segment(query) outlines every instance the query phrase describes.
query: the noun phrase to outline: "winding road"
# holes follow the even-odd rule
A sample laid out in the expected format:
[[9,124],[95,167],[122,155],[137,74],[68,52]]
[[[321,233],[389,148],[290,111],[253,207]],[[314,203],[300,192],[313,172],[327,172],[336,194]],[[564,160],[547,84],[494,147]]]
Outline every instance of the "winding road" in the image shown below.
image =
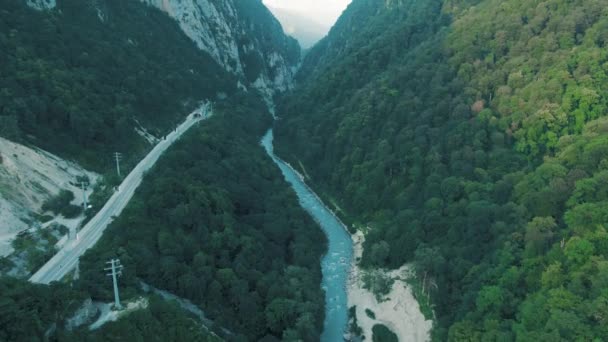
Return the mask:
[[61,280],[65,275],[76,267],[79,258],[100,239],[104,231],[114,218],[118,216],[126,206],[141,183],[143,176],[156,162],[162,153],[166,151],[179,137],[196,123],[211,116],[210,104],[206,103],[189,115],[184,122],[157,144],[145,158],[140,161],[119,186],[119,190],[115,192],[102,208],[80,231],[76,240],[67,242],[64,247],[34,274],[29,279],[32,283],[48,284],[52,282]]

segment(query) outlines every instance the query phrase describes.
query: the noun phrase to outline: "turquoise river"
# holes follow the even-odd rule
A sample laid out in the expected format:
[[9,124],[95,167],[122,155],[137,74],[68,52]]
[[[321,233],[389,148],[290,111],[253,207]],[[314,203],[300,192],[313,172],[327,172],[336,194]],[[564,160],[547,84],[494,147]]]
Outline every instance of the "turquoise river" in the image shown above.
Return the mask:
[[335,342],[342,341],[348,321],[348,313],[346,287],[353,251],[352,240],[341,221],[326,207],[320,199],[304,182],[301,176],[286,163],[275,155],[273,149],[273,133],[271,129],[263,138],[261,143],[269,155],[281,170],[286,180],[290,183],[297,195],[301,205],[318,223],[328,238],[328,250],[322,261],[322,287],[325,291],[326,303],[326,313],[323,332],[321,338],[321,342]]

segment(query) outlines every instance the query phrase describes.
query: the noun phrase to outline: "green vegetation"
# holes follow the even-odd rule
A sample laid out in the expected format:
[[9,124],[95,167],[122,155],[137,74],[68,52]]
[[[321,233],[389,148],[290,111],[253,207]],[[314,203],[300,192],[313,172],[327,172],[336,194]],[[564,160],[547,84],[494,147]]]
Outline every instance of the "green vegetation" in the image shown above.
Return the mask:
[[[102,270],[104,259],[117,253],[125,265],[125,275],[121,280],[123,299],[139,295],[138,282],[140,277],[156,286],[193,300],[219,325],[238,332],[234,340],[268,338],[317,341],[323,320],[323,297],[320,287],[320,258],[324,247],[321,230],[309,230],[315,224],[299,207],[296,199],[258,143],[270,121],[261,102],[242,97],[233,101],[242,106],[218,104],[216,116],[191,132],[162,158],[157,167],[147,175],[143,186],[129,206],[98,245],[82,259],[81,278],[73,286],[96,299],[110,300],[111,287]],[[184,315],[180,310],[161,300],[152,300],[149,309],[135,312],[92,333],[85,328],[72,332],[56,331],[57,341],[151,340],[162,341],[215,341],[200,325]],[[44,310],[33,317],[42,321],[39,325],[47,328],[53,323],[62,323],[75,308],[64,308],[65,316],[47,318]],[[5,319],[13,321],[20,310],[11,306]],[[21,340],[18,334],[7,330],[8,340]],[[48,287],[24,285],[23,291]],[[29,325],[30,320],[15,325],[20,329]],[[16,286],[12,289],[17,297],[23,295]]]
[[[89,216],[102,206],[120,180],[110,173],[113,151],[123,152],[122,170],[129,170],[151,146],[133,131],[140,124],[158,138],[171,129],[202,99],[228,98],[217,106],[216,116],[183,138],[147,177],[133,201],[94,250],[83,257],[81,278],[70,285],[56,284],[46,287],[0,278],[0,341],[217,341],[201,325],[172,304],[152,298],[148,309],[137,311],[92,333],[85,328],[70,333],[63,329],[65,320],[87,296],[108,301],[112,288],[102,269],[107,256],[119,256],[126,267],[121,283],[123,299],[140,296],[139,279],[192,300],[220,326],[235,332],[229,340],[318,341],[324,315],[320,260],[325,247],[322,233],[298,205],[296,197],[258,143],[263,132],[271,126],[271,118],[252,90],[249,95],[237,95],[237,77],[225,71],[185,35],[176,22],[157,9],[137,1],[97,1],[61,0],[52,11],[34,11],[21,0],[6,0],[0,8],[0,136],[42,148],[106,174],[91,201],[93,208],[85,213]],[[235,30],[247,80],[255,81],[263,70],[271,79],[279,75],[257,49],[276,51],[294,66],[299,59],[298,43],[283,34],[279,24],[258,1],[234,0],[235,22],[225,23]],[[74,195],[64,192],[45,203],[45,209],[68,216],[76,215],[76,208],[69,204]],[[35,241],[24,239],[21,247],[38,251]],[[10,259],[0,259],[2,270],[16,266]]]
[[63,332],[58,335],[57,342],[82,342],[133,341],[180,342],[184,341],[203,342],[218,342],[223,340],[211,334],[211,333],[192,317],[187,315],[175,304],[154,296],[150,299],[148,308],[132,312],[115,322],[110,322],[99,329],[92,332],[85,327],[73,332]]
[[116,186],[120,185],[120,180],[115,172],[102,176],[99,180],[94,186],[93,191],[90,197],[88,198],[90,207],[86,210],[85,215],[86,213],[85,219],[82,224],[83,227],[105,204],[109,200],[116,190]]
[[217,324],[234,332],[236,340],[257,340],[265,337],[269,339],[318,341],[324,316],[323,294],[321,287],[320,258],[325,249],[324,236],[307,214],[299,207],[296,197],[259,144],[259,140],[271,123],[271,118],[262,102],[246,95],[215,104],[215,116],[190,131],[168,151],[147,175],[142,185],[121,216],[117,218],[97,245],[82,258],[80,287],[95,298],[107,300],[113,295],[102,270],[105,260],[118,256],[126,268],[121,283],[125,297],[135,295],[140,278],[152,285],[193,301]]
[[430,291],[437,290],[433,287],[428,287],[430,288],[423,287],[423,283],[413,277],[406,280],[411,290],[414,297],[419,305],[420,311],[424,316],[426,320],[434,320],[435,318],[433,303],[432,304],[430,293],[422,291]]
[[56,253],[55,244],[59,241],[58,237],[67,234],[68,230],[65,226],[54,224],[45,229],[37,228],[28,230],[21,233],[12,241],[12,245],[14,252],[6,258],[6,267],[0,267],[0,274],[6,274],[10,272],[14,277],[23,278],[29,277],[33,272],[39,268]]
[[394,283],[394,279],[380,270],[370,270],[365,272],[362,278],[364,287],[372,292],[375,296],[378,302],[382,302],[384,299],[390,292]]
[[353,307],[350,307],[348,312],[349,322],[349,332],[354,336],[361,336],[363,331],[362,332],[362,328],[358,325],[357,321],[356,306],[351,306]]
[[376,318],[375,314],[372,310],[368,309],[365,309],[365,312],[368,317],[374,319]]
[[399,340],[396,334],[394,333],[389,329],[385,326],[381,324],[377,324],[372,327],[372,334],[373,332],[372,341],[375,342],[398,342]]
[[35,219],[42,224],[50,221],[54,219],[54,216],[50,215],[44,215],[33,213]]
[[[296,197],[258,143],[271,121],[262,102],[247,94],[216,104],[216,113],[213,117],[188,133],[167,152],[145,179],[132,201],[121,216],[117,218],[97,245],[81,259],[80,280],[74,281],[69,291],[57,283],[52,289],[66,292],[61,303],[72,303],[70,307],[48,308],[66,312],[61,316],[47,316],[46,309],[36,309],[32,317],[41,329],[47,329],[55,322],[58,328],[52,335],[59,341],[151,340],[160,341],[215,341],[205,329],[178,309],[161,300],[152,300],[149,309],[135,312],[94,332],[89,332],[85,327],[70,333],[62,329],[64,322],[87,295],[96,300],[110,301],[112,297],[111,284],[103,272],[104,262],[111,257],[119,257],[125,266],[120,282],[122,299],[140,297],[139,279],[193,301],[219,326],[234,332],[228,339],[237,341],[260,340],[317,341],[319,337],[324,317],[323,293],[321,287],[320,258],[325,249],[324,236],[307,214],[299,207]],[[41,288],[48,292],[48,287],[21,284],[5,294],[22,297]],[[6,322],[14,322],[24,310],[7,305]],[[9,340],[20,340],[18,333],[2,328]],[[15,323],[17,329],[25,329],[32,322],[28,321]],[[44,292],[39,297],[55,295]],[[7,300],[3,291],[0,300]]]
[[368,267],[396,267],[412,262],[423,294],[430,294],[438,322],[432,336],[437,340],[607,340],[608,334],[605,323],[607,295],[605,280],[608,198],[603,189],[608,178],[607,121],[608,53],[605,46],[608,35],[607,1],[588,1],[408,0],[386,2],[355,0],[326,38],[307,55],[299,76],[299,87],[278,106],[277,152],[294,166],[301,160],[316,189],[336,199],[345,214],[374,228],[367,235],[362,263]]
[[66,190],[61,190],[57,195],[50,198],[45,201],[42,206],[42,211],[51,211],[56,215],[60,213],[63,209],[69,205],[71,201],[75,199],[73,192]]
[[9,278],[0,278],[0,292],[2,296],[0,302],[0,341],[49,341],[68,342],[85,341],[89,342],[100,341],[182,341],[213,342],[221,340],[212,335],[194,319],[183,312],[177,305],[151,296],[148,308],[135,311],[115,322],[111,322],[94,331],[89,331],[87,325],[72,332],[65,330],[65,323],[82,304],[86,297],[84,293],[75,290],[65,284],[57,283],[49,286],[32,284],[28,282]]
[[70,288],[61,284],[54,284],[50,286],[34,285],[24,281],[3,277],[0,281],[0,328],[0,341],[45,341],[46,332],[54,323],[58,323],[67,318],[80,306],[85,297],[82,293],[77,292]]
[[5,257],[0,257],[0,273],[4,274],[5,273],[9,271],[15,266],[14,264],[9,258]]
[[77,0],[58,1],[58,7],[51,11],[36,11],[28,8],[23,0],[7,0],[2,3],[0,14],[0,84],[0,135],[13,140],[30,143],[69,158],[77,159],[83,166],[97,170],[111,168],[113,151],[121,151],[125,157],[125,167],[137,161],[149,146],[134,131],[138,121],[159,137],[182,120],[176,113],[183,113],[204,98],[213,98],[218,91],[230,93],[235,89],[236,79],[225,72],[205,53],[199,51],[191,40],[185,36],[177,24],[160,11],[135,1],[98,1],[94,3]]
[[73,192],[66,190],[61,190],[59,194],[48,199],[44,202],[41,209],[46,212],[47,211],[51,211],[56,215],[61,214],[67,218],[73,218],[79,215],[82,211],[82,207],[70,204],[75,199]]
[[[5,0],[0,8],[0,136],[16,141],[29,143],[77,161],[87,168],[102,171],[111,167],[113,151],[123,152],[125,171],[148,149],[148,143],[133,131],[140,124],[157,137],[162,136],[182,120],[177,113],[184,113],[202,99],[214,99],[218,93],[231,94],[236,91],[237,77],[227,72],[206,53],[200,50],[182,31],[177,22],[155,8],[134,0],[124,1],[100,0],[92,2],[77,0],[61,0],[52,11],[37,11],[29,8],[24,0]],[[300,51],[296,41],[284,34],[279,24],[259,1],[234,0],[236,12],[226,18],[240,21],[225,23],[239,32],[238,45],[247,79],[253,83],[262,71],[273,80],[277,71],[259,53],[279,52],[289,66],[298,64]]]
[[[19,253],[25,253],[27,266],[26,267],[28,271],[34,270],[43,265],[57,250],[52,246],[59,240],[51,234],[50,234],[48,230],[41,230],[35,234],[27,234],[17,237],[12,243],[14,249]],[[43,236],[39,236],[40,233]]]

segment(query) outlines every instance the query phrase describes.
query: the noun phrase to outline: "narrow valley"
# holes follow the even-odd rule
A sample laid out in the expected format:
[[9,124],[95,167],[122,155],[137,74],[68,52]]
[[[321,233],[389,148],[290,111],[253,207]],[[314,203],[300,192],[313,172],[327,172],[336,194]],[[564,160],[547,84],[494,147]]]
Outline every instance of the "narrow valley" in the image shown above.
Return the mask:
[[608,334],[608,0],[2,0],[0,12],[0,341],[81,342],[159,341],[234,342],[605,341]]

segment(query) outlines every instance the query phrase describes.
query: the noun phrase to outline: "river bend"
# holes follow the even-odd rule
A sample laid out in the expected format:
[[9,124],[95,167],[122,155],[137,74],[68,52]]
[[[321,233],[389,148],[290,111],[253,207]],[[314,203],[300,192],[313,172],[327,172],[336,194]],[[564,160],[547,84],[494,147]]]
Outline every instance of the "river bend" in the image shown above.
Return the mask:
[[332,342],[343,341],[343,336],[347,327],[348,317],[347,297],[346,288],[353,252],[352,240],[343,223],[327,208],[316,194],[306,185],[301,176],[286,163],[276,156],[273,149],[273,133],[270,129],[260,142],[266,151],[281,170],[285,178],[295,191],[301,205],[314,219],[318,223],[328,239],[328,250],[321,263],[322,271],[322,287],[325,292],[325,315],[324,328],[321,337],[321,342]]

